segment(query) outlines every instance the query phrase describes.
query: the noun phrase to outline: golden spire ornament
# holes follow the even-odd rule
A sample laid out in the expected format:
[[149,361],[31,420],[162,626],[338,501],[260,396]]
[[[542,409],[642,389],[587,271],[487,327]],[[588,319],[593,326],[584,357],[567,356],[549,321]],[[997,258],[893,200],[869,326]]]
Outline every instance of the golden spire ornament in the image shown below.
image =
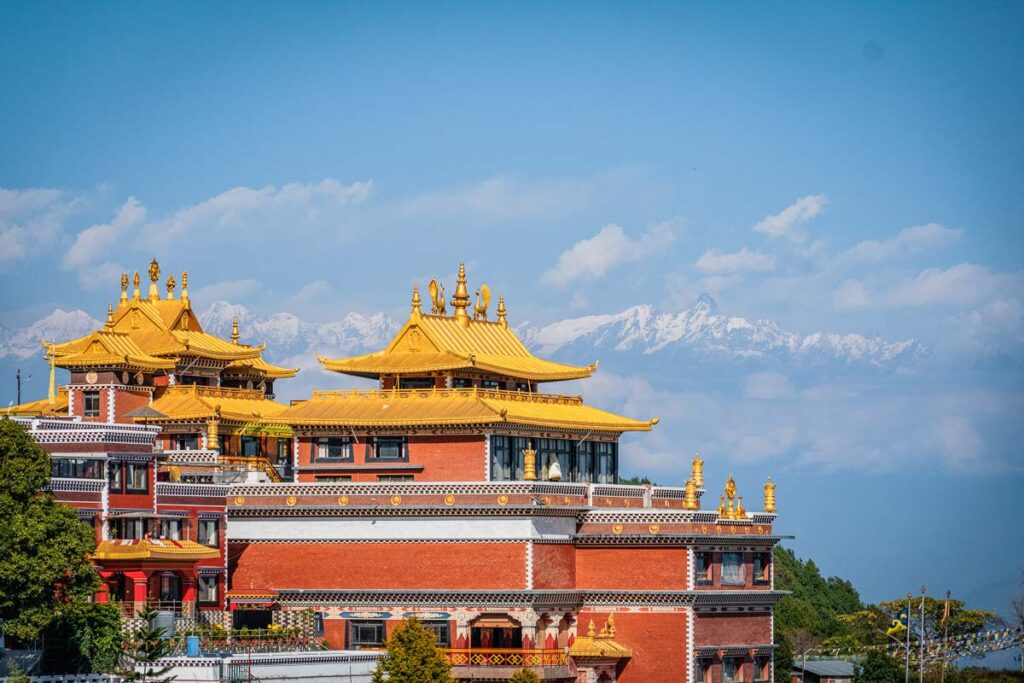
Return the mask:
[[720,495],[720,505],[718,506],[717,513],[719,518],[726,518],[726,511],[725,500],[724,495]]
[[238,320],[237,316],[233,316],[232,323],[232,329],[230,337],[233,343],[237,345],[239,342],[240,335],[239,332]]
[[421,299],[418,284],[414,284],[413,288],[412,303],[412,309],[411,313],[415,316],[421,315]]
[[765,512],[772,513],[776,513],[775,488],[775,484],[769,476],[768,480],[764,486],[764,508]]
[[182,291],[181,292],[181,298],[183,302],[189,302],[188,285],[188,271],[183,271],[181,278]]
[[472,304],[468,291],[466,277],[464,262],[460,262],[456,290],[451,301],[454,311],[453,316],[464,326],[468,324],[469,318],[467,310]]
[[176,282],[173,274],[168,276],[165,284],[167,291],[167,300],[174,300],[174,291],[176,287]]
[[704,484],[703,475],[703,461],[698,454],[695,454],[692,464],[691,477],[696,488],[703,488]]
[[687,510],[700,510],[699,501],[696,494],[696,486],[692,478],[686,479],[685,488],[685,495],[683,503],[683,508]]
[[133,296],[134,300],[140,300],[140,290],[141,280],[139,272],[135,270],[133,280],[133,289],[134,287]]
[[149,288],[148,297],[151,302],[159,300],[159,295],[157,283],[160,275],[160,268],[155,256],[149,265],[148,272],[151,283]]
[[503,293],[500,293],[497,309],[497,321],[503,328],[508,329],[508,324],[506,314],[507,314]]
[[113,309],[113,305],[108,303],[107,316],[105,328],[109,330],[113,329],[114,324]]
[[121,274],[120,286],[121,284],[121,293],[120,297],[119,304],[123,304],[127,302],[128,298],[127,291],[129,284],[129,279],[126,272]]

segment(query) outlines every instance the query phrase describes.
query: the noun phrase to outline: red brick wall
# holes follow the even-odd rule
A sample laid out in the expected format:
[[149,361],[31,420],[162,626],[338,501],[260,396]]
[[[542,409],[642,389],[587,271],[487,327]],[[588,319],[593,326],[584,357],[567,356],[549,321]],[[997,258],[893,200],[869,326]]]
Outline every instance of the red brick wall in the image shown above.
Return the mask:
[[535,543],[533,547],[533,580],[535,589],[568,589],[575,588],[576,581],[575,548],[568,544],[543,544]]
[[423,471],[415,476],[417,480],[434,481],[483,481],[486,477],[485,445],[483,436],[434,436],[429,437],[411,437],[409,447],[410,463],[424,465]]
[[[149,404],[150,398],[148,393],[128,391],[117,391],[115,397],[115,421],[131,423],[133,419],[126,417],[126,414]],[[105,413],[106,407],[102,406],[101,411]]]
[[748,614],[744,615],[732,614],[704,614],[698,613],[696,617],[695,632],[695,646],[742,645],[764,645],[772,642],[770,615]]
[[[663,681],[686,681],[687,662],[686,657],[687,620],[685,613],[648,613],[615,613],[616,642],[632,649],[633,656],[623,668],[618,679],[622,683],[651,683]],[[593,618],[596,630],[600,630],[607,620],[607,613],[597,613],[583,612],[579,618],[579,632],[585,634],[589,623]]]
[[305,544],[268,543],[231,545],[229,557],[233,567],[231,581],[233,587],[332,589],[507,589],[525,586],[525,543],[411,543],[391,544],[326,542]]
[[687,590],[687,550],[682,548],[624,547],[616,548],[576,548],[576,580],[578,588],[589,589]]

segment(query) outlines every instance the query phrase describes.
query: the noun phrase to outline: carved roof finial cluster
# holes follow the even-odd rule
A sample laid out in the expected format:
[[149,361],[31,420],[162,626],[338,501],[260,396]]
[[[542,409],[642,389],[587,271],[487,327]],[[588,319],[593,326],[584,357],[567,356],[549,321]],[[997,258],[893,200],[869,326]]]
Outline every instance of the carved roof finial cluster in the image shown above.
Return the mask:
[[421,312],[421,299],[418,284],[414,284],[413,288],[412,303],[411,301],[412,308],[411,312],[415,315],[419,315]]
[[[720,518],[727,519],[746,519],[747,513],[742,503],[742,496],[737,497],[735,481],[730,473],[726,484],[723,497],[721,497],[721,503],[718,509],[718,514]],[[726,497],[728,501],[726,504]]]
[[120,281],[121,291],[119,303],[122,304],[126,303],[128,301],[128,297],[127,292],[129,284],[129,279],[127,273],[122,272]]
[[233,343],[237,345],[239,342],[240,335],[239,332],[238,320],[237,315],[233,317],[232,322],[231,339]]
[[772,513],[776,513],[775,488],[776,486],[771,477],[769,476],[768,480],[764,486],[764,508],[765,512]]
[[139,272],[135,271],[133,279],[133,285],[134,289],[133,294],[133,298],[138,301],[140,297],[140,290],[141,280]]
[[148,273],[151,283],[149,288],[148,297],[151,302],[159,300],[159,295],[157,283],[161,272],[159,265],[155,257],[151,261],[148,269]]
[[166,282],[167,296],[167,300],[174,300],[174,291],[176,287],[176,282],[173,274],[168,276]]
[[181,281],[182,286],[181,297],[183,301],[189,301],[188,286],[188,272],[184,271],[182,274]]
[[497,309],[497,320],[502,327],[507,329],[508,325],[507,318],[506,319],[507,312],[503,295],[503,293],[500,293]]
[[113,305],[108,303],[107,316],[105,327],[107,329],[113,329],[114,324],[113,309]]
[[703,475],[703,461],[698,454],[695,454],[695,456],[692,463],[691,474],[694,484],[696,488],[703,488],[704,484]]
[[468,291],[464,262],[460,262],[456,290],[451,300],[451,304],[454,309],[453,316],[463,324],[468,323],[469,318],[467,310],[472,303]]

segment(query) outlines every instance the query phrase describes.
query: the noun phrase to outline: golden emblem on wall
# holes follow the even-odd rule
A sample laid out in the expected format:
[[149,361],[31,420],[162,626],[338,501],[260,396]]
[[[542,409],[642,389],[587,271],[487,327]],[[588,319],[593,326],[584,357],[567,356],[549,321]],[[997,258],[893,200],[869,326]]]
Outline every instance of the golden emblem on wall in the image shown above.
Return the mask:
[[286,500],[286,504],[289,506],[293,506],[296,504],[297,500],[295,496],[288,496]]
[[88,371],[85,376],[86,382],[89,384],[96,384],[98,380],[98,374],[93,371]]
[[338,499],[338,504],[343,506],[348,505],[349,501],[349,500],[348,496],[340,496]]
[[656,523],[649,525],[649,529],[650,533],[655,535],[659,533],[660,531],[660,525]]
[[502,494],[498,496],[497,500],[499,504],[504,506],[508,504],[509,500],[508,496],[504,494]]
[[390,500],[391,504],[396,506],[401,504],[402,500],[401,496],[397,495],[393,495]]
[[622,533],[623,529],[623,525],[618,523],[612,525],[612,530],[614,534],[618,535]]
[[237,506],[243,506],[245,503],[245,497],[243,496],[237,496],[234,501]]
[[456,501],[456,496],[449,494],[444,497],[444,503],[449,506],[453,505]]

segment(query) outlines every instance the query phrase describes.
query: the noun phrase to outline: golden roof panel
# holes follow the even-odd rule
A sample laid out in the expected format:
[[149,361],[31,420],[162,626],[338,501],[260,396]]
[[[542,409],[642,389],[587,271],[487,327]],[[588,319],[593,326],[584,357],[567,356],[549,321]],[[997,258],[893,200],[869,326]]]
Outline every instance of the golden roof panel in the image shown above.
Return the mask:
[[167,422],[190,419],[214,419],[219,411],[221,419],[243,423],[266,422],[282,423],[280,417],[287,407],[274,401],[267,399],[261,391],[188,385],[169,387],[150,405],[151,409],[167,417],[161,418],[136,418],[136,421],[155,422]]
[[94,560],[107,561],[130,560],[161,560],[194,561],[219,557],[220,553],[218,549],[205,546],[190,540],[148,539],[101,540],[92,556]]
[[584,405],[581,398],[546,394],[471,389],[340,391],[315,391],[311,399],[293,404],[277,419],[293,426],[371,427],[375,426],[416,427],[436,425],[476,425],[505,423],[536,426],[547,426],[608,432],[649,431],[654,421],[638,421]]
[[265,377],[272,379],[287,378],[294,377],[298,372],[299,368],[287,368],[273,365],[268,363],[259,356],[251,359],[245,359],[233,362],[225,368],[224,373],[228,375],[253,375]]
[[0,414],[7,416],[35,417],[44,416],[66,416],[68,413],[69,401],[66,387],[60,387],[52,403],[47,399],[43,399],[12,406],[0,410]]
[[54,364],[59,367],[125,367],[147,370],[174,369],[175,360],[152,356],[141,349],[129,335],[107,330],[94,331],[76,343],[50,347],[55,355]]

